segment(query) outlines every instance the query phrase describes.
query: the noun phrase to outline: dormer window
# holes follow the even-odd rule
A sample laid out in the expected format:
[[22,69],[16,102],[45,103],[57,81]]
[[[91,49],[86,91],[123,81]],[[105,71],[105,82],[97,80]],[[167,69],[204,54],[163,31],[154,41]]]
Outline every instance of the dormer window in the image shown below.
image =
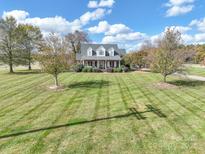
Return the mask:
[[87,50],[87,54],[88,56],[92,56],[92,48],[90,46]]
[[97,56],[105,56],[105,48],[103,46],[99,47],[96,51],[97,51]]
[[114,56],[114,48],[110,48],[109,50],[108,48],[109,56]]

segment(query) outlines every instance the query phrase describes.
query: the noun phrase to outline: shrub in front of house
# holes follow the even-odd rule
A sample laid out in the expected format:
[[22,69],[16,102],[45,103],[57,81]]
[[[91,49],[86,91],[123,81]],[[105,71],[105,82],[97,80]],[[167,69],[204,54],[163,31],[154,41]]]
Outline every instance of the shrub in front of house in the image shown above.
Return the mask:
[[113,68],[108,68],[107,67],[106,72],[112,73],[113,72]]
[[76,64],[72,66],[71,69],[73,71],[77,72],[81,72],[83,70],[84,66],[81,64]]
[[82,70],[82,72],[92,72],[92,67],[90,66],[85,66]]
[[115,73],[119,72],[117,73],[122,72],[122,68],[113,68],[113,72],[117,72]]
[[101,69],[97,68],[92,68],[92,72],[102,72]]
[[125,66],[123,67],[122,68],[123,73],[124,72],[128,72],[129,70],[129,68]]

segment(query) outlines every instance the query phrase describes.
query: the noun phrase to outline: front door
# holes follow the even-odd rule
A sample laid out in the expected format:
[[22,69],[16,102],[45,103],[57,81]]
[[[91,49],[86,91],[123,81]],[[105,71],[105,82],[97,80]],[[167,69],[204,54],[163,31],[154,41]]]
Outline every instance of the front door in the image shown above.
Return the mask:
[[105,69],[105,62],[103,61],[99,61],[99,68],[101,69]]

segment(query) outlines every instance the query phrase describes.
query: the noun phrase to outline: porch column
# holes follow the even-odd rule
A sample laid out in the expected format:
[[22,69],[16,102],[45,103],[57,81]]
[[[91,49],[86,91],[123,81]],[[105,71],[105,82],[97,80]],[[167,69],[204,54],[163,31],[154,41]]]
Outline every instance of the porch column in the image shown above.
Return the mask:
[[97,68],[99,68],[99,60],[97,60]]
[[107,61],[107,65],[109,69],[110,66],[110,61]]
[[121,67],[120,60],[119,61],[119,67]]
[[114,61],[114,66],[116,69],[116,61]]
[[95,67],[95,61],[92,61],[92,67]]
[[83,67],[84,65],[84,59],[83,61]]
[[107,61],[105,59],[105,70],[107,67]]

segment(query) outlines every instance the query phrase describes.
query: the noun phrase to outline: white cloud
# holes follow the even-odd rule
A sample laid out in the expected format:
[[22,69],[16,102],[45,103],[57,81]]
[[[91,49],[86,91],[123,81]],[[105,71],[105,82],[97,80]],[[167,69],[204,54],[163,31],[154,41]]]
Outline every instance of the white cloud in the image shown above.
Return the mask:
[[87,12],[81,16],[80,17],[79,19],[75,19],[74,21],[69,21],[66,19],[60,16],[50,17],[43,18],[35,17],[34,18],[30,17],[28,12],[21,10],[16,10],[5,12],[3,13],[2,18],[4,18],[8,16],[12,16],[17,19],[17,23],[27,24],[31,24],[40,27],[41,30],[43,34],[48,34],[49,32],[53,32],[62,34],[63,35],[76,30],[81,30],[83,26],[87,25],[90,21],[97,20],[103,18],[105,15],[110,13],[110,10],[102,9],[103,8],[98,8],[91,12]]
[[132,32],[134,33],[123,34],[119,34],[112,36],[104,36],[104,37],[101,42],[102,43],[114,44],[118,44],[119,47],[122,48],[126,49],[128,51],[139,50],[141,46],[141,45],[143,41],[148,39],[148,36],[146,34],[138,32]]
[[123,24],[114,24],[110,26],[109,31],[108,31],[104,34],[108,35],[112,35],[121,34],[124,33],[122,34],[129,33],[132,31],[130,28]]
[[81,28],[81,24],[76,22],[70,22],[65,19],[65,18],[58,16],[54,16],[56,17],[38,18],[40,17],[31,18],[27,18],[21,23],[31,24],[40,27],[43,33],[56,32],[56,33],[65,34],[69,32],[71,32],[75,30],[79,30]]
[[21,10],[13,10],[11,11],[4,11],[2,17],[4,19],[7,17],[11,17],[11,16],[15,18],[16,20],[21,21],[25,19],[29,16],[29,13],[25,11]]
[[105,33],[105,35],[114,35],[124,33],[128,33],[132,31],[130,28],[123,24],[115,24],[111,25],[107,23],[109,22],[105,21],[100,21],[102,22],[99,22],[98,26],[90,27],[88,30],[89,32],[94,33]]
[[169,0],[169,2],[164,5],[169,8],[168,9],[166,12],[166,16],[169,17],[181,15],[188,13],[192,11],[194,7],[193,2],[194,4],[195,0]]
[[99,7],[112,7],[115,2],[114,0],[101,0],[99,4]]
[[138,32],[131,32],[133,33],[123,34],[119,34],[112,36],[106,36],[102,39],[102,43],[124,43],[131,42],[129,43],[136,41],[140,41],[146,38],[147,37],[146,34]]
[[99,22],[98,26],[91,27],[87,30],[90,32],[95,34],[96,33],[103,33],[107,31],[109,31],[110,26],[107,21],[102,21],[100,22]]
[[181,36],[184,43],[187,44],[188,44],[194,41],[194,37],[190,35],[186,34],[182,34]]
[[113,0],[101,0],[99,3],[96,1],[91,0],[93,1],[89,1],[88,6],[88,8],[94,8],[105,7],[109,7],[110,8],[114,5],[115,1]]
[[184,34],[183,33],[182,38],[185,44],[201,44],[201,42],[205,42],[205,33],[196,33],[198,34],[191,35],[187,34]]
[[80,17],[80,22],[84,25],[88,23],[90,21],[101,19],[103,17],[107,14],[111,13],[105,9],[99,8],[94,11],[92,12],[87,12]]
[[167,12],[166,16],[169,17],[181,15],[191,12],[194,6],[195,5],[188,5],[184,6],[174,6],[167,10]]
[[167,5],[181,5],[189,3],[192,3],[196,0],[170,0],[168,4],[167,2]]
[[96,1],[89,1],[88,6],[88,8],[97,8],[98,6],[98,2]]
[[104,37],[102,39],[101,43],[116,44],[118,44],[120,48],[125,48],[128,50],[132,50],[139,47],[136,45],[143,40],[147,39],[147,35],[143,33],[139,32],[135,32],[127,26],[123,24],[115,24],[111,25],[106,21],[102,21],[96,26],[88,28],[88,31],[95,34],[104,33]]
[[195,34],[195,41],[198,42],[202,42],[203,41],[204,43],[205,39],[205,33],[201,33],[199,34]]
[[204,18],[200,20],[195,20],[191,21],[190,26],[197,26],[198,30],[204,32],[205,32],[205,18]]

